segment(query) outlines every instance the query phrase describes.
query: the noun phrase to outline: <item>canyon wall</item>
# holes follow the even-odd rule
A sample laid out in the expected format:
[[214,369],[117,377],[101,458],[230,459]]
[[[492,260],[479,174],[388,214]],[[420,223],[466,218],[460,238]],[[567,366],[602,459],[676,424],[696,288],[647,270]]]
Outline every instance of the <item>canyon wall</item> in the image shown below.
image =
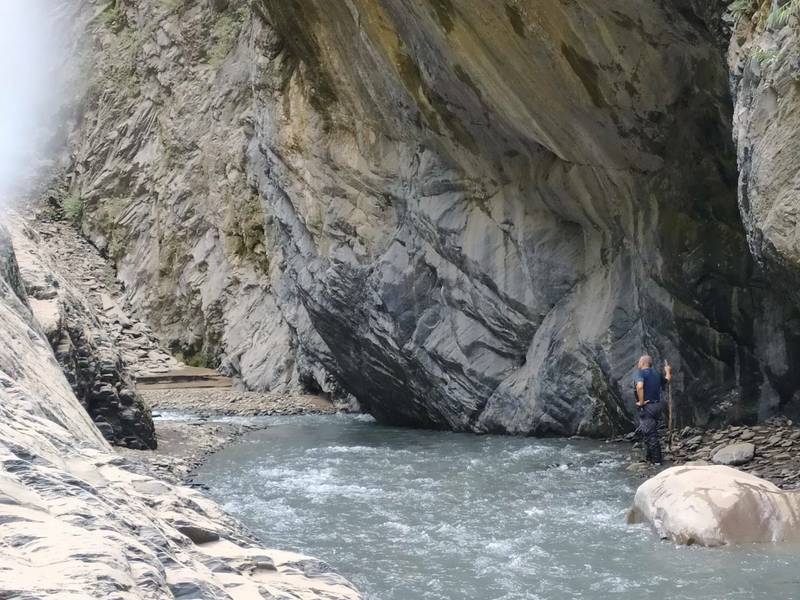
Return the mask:
[[[747,227],[743,227],[737,200],[737,159],[721,3],[534,0],[479,3],[462,0],[255,0],[248,2],[212,0],[86,2],[86,63],[92,76],[71,141],[71,163],[65,178],[71,196],[83,204],[83,232],[112,258],[133,302],[183,357],[221,367],[258,389],[300,388],[353,396],[381,422],[483,432],[608,435],[631,427],[630,378],[635,359],[645,350],[675,363],[678,423],[754,421],[776,412],[798,412],[797,376],[790,367],[798,355],[796,301],[771,282],[784,254],[765,243],[759,201],[742,202]],[[740,191],[756,173],[739,135]],[[737,90],[737,129],[754,122],[739,109],[753,87],[745,81]],[[797,191],[785,186],[786,205]]]
[[[734,29],[728,54],[735,105],[733,132],[738,151],[739,177],[738,193],[740,213],[747,233],[750,250],[764,274],[764,286],[780,295],[791,308],[800,305],[800,176],[800,36],[800,7],[796,2],[784,10],[785,20],[780,19],[779,9],[768,3],[755,3],[759,9],[740,18]],[[773,377],[789,412],[796,418],[800,415],[800,390],[795,379],[787,376],[794,354],[787,354],[778,346],[772,346],[766,367],[779,377]],[[800,322],[795,311],[785,309],[776,313],[777,320],[767,329],[766,336],[783,335],[795,349],[800,339]]]
[[20,219],[6,217],[19,269],[20,282],[34,318],[41,328],[66,376],[72,390],[105,438],[110,442],[136,449],[153,449],[157,446],[155,429],[150,410],[136,391],[132,373],[122,359],[120,350],[106,332],[89,300],[63,277],[54,263],[65,258],[51,256],[46,250],[42,239]]

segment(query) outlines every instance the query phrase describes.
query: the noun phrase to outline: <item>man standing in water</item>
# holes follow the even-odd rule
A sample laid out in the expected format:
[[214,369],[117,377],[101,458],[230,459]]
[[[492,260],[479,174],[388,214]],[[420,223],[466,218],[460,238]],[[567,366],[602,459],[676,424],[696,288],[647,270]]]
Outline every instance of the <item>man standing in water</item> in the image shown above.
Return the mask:
[[662,453],[660,441],[658,435],[658,426],[663,410],[664,403],[661,399],[661,391],[672,378],[672,368],[666,364],[664,375],[653,368],[653,358],[648,355],[643,355],[638,362],[638,370],[634,378],[636,402],[639,412],[640,425],[639,426],[646,452],[646,461],[658,465],[662,464]]

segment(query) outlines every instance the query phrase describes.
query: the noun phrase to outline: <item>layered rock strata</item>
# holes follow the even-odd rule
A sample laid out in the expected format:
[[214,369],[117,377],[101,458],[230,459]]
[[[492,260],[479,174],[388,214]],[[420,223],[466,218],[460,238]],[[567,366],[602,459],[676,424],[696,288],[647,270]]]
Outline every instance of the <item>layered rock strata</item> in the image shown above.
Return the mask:
[[0,544],[0,597],[73,598],[82,597],[132,599],[183,597],[214,599],[291,597],[306,600],[356,600],[360,595],[324,563],[304,556],[264,549],[213,503],[193,491],[154,479],[135,465],[114,454],[73,393],[25,299],[8,236],[0,226],[0,395]]
[[[750,12],[739,17],[734,30],[728,55],[735,106],[733,131],[737,147],[739,171],[739,208],[747,234],[750,250],[766,274],[765,286],[778,290],[795,308],[800,302],[800,237],[797,226],[800,215],[800,55],[800,10],[796,3],[753,2]],[[766,367],[778,376],[773,378],[787,404],[791,417],[799,419],[800,388],[795,380],[787,376],[788,366],[794,364],[792,356],[775,347]],[[776,319],[761,335],[770,336],[777,332],[791,340],[796,348],[800,339],[800,321],[794,312],[778,311],[771,319]]]
[[782,324],[796,322],[795,303],[776,297],[751,256],[736,202],[736,152],[731,142],[731,108],[718,7],[694,2],[617,2],[412,0],[388,1],[259,0],[246,4],[139,0],[133,3],[87,3],[93,79],[72,145],[69,191],[84,203],[83,231],[115,261],[131,298],[175,347],[218,363],[252,388],[277,390],[295,387],[351,394],[384,422],[486,432],[605,435],[630,427],[629,374],[636,358],[643,350],[670,358],[677,367],[677,422],[703,425],[754,420],[798,409],[797,336]]
[[113,443],[139,449],[155,448],[157,444],[155,430],[150,411],[136,391],[134,382],[115,345],[106,333],[87,298],[60,276],[46,252],[38,235],[16,218],[11,218],[12,236],[20,271],[20,279],[33,314],[51,345],[73,391],[106,439]]

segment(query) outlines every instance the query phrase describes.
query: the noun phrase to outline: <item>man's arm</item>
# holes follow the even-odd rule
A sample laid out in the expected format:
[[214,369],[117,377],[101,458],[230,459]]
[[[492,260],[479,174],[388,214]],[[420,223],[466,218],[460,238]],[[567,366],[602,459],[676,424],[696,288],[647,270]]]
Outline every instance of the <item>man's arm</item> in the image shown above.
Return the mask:
[[644,399],[644,382],[641,380],[636,380],[636,388],[637,406],[644,406],[646,403]]

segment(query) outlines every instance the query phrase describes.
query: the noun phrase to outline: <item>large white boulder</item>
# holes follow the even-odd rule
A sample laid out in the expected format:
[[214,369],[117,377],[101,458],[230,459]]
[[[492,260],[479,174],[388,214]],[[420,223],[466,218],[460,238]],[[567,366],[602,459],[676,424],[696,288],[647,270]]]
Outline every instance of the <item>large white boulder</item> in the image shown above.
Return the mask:
[[707,546],[760,542],[781,542],[800,541],[800,493],[784,491],[767,481],[727,466],[711,465],[673,467],[662,472],[642,484],[637,490],[629,517],[631,523],[650,523],[661,538],[684,544],[699,544]]

